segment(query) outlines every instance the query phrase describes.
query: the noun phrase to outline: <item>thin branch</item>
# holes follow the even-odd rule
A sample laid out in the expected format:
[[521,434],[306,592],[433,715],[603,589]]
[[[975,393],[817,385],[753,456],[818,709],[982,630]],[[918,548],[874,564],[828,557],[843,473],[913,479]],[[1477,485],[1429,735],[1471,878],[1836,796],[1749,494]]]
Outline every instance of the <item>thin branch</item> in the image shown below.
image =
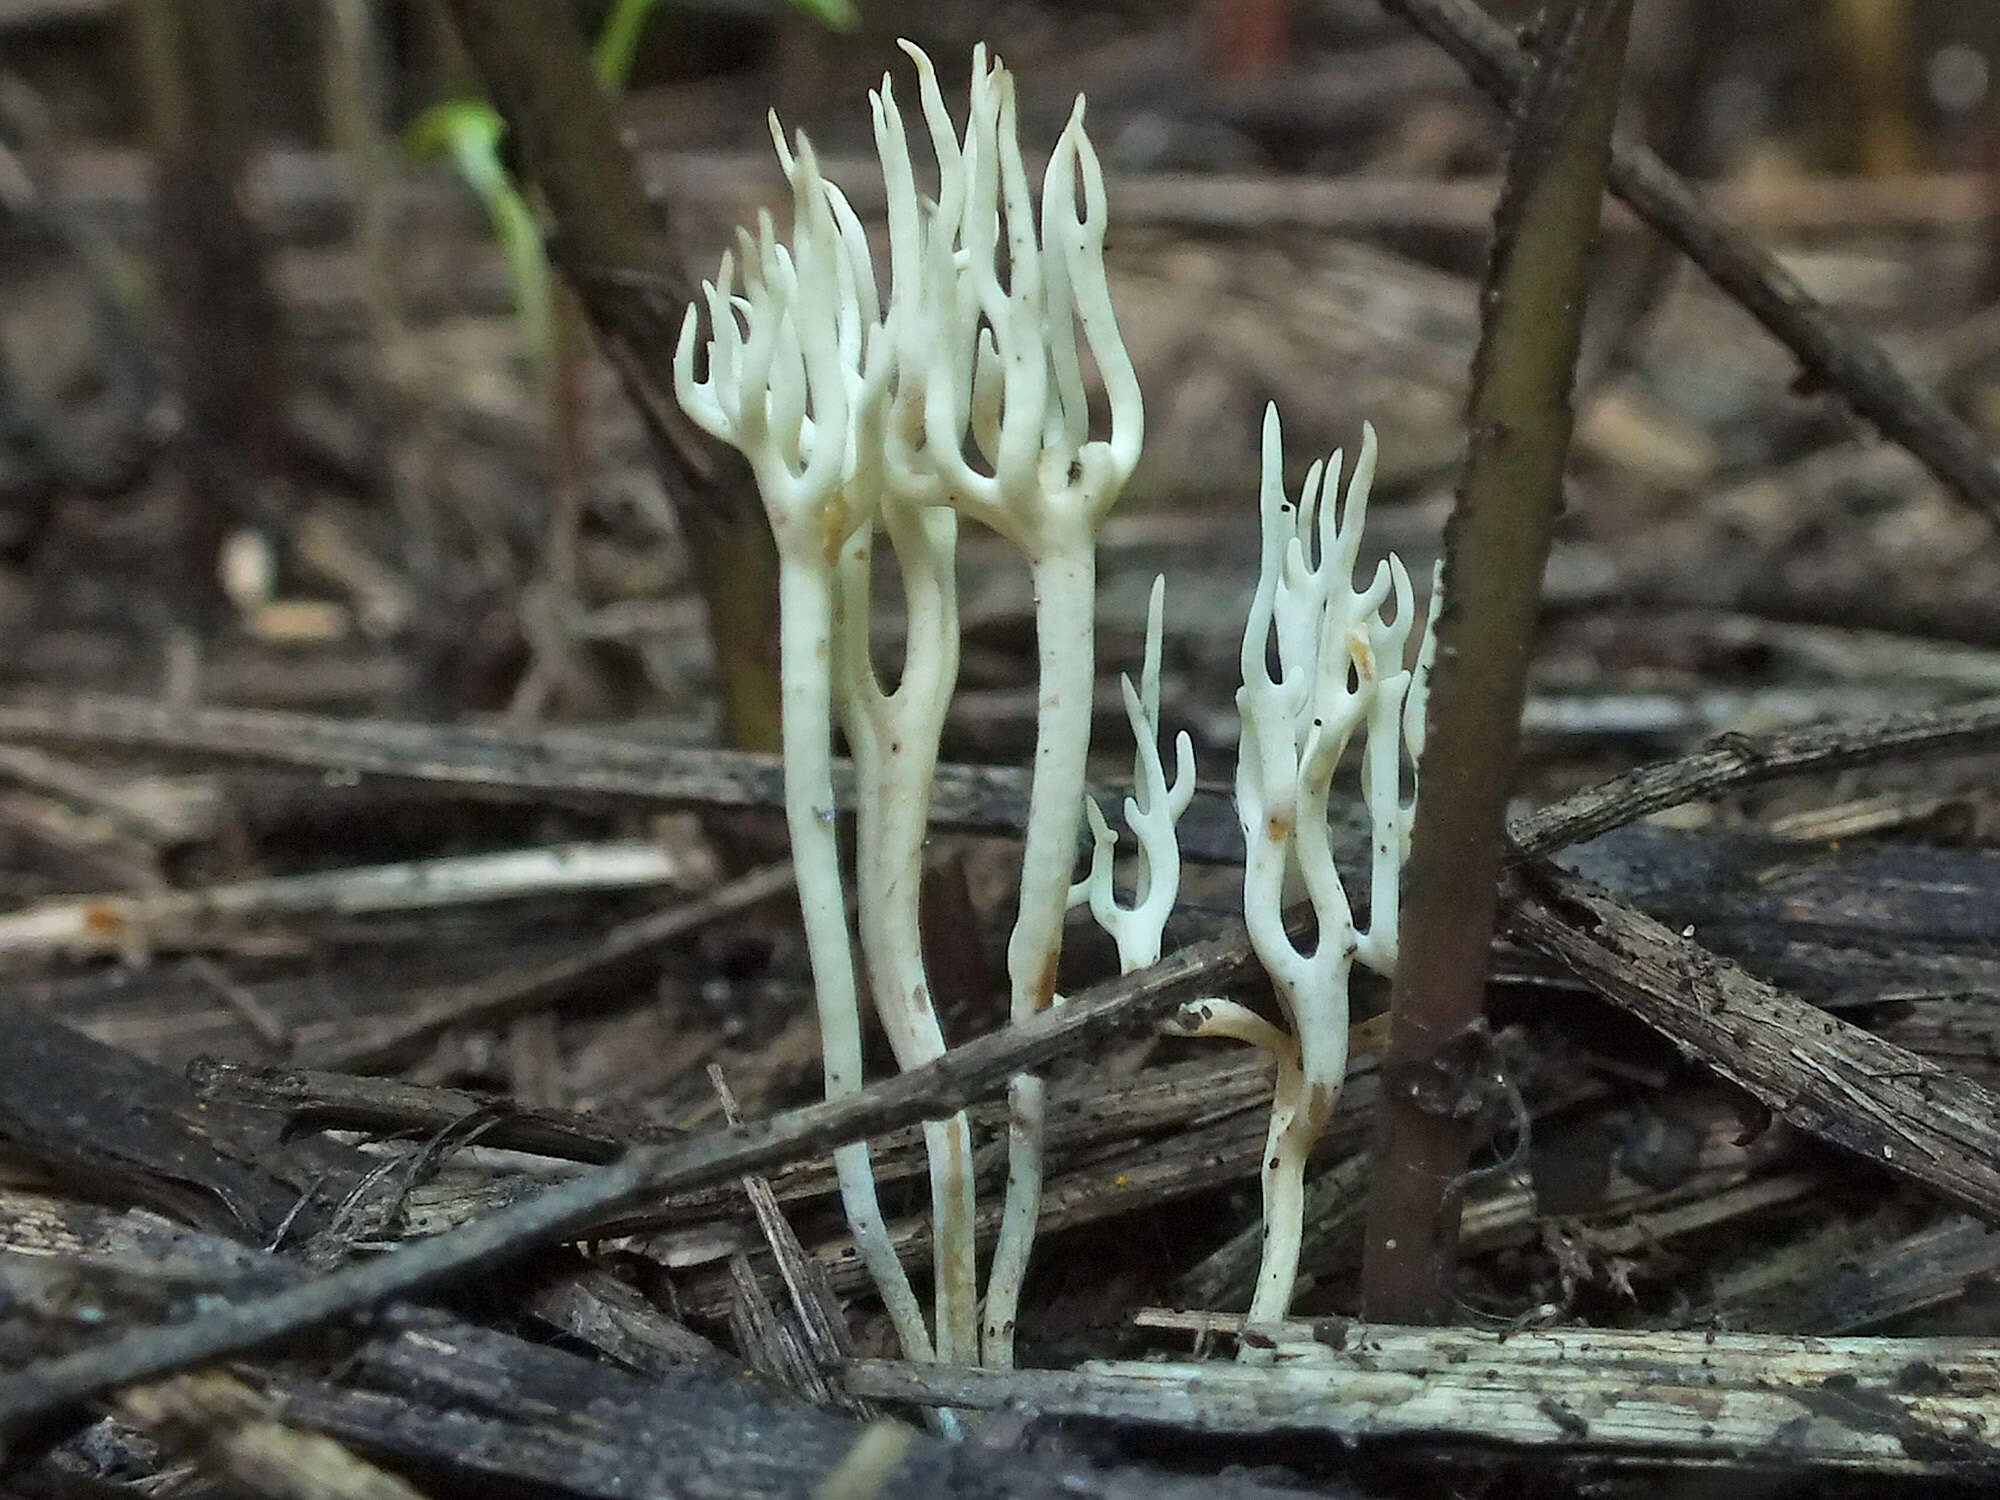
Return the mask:
[[131,895],[108,893],[52,898],[0,915],[0,956],[47,951],[112,953],[173,945],[202,946],[260,921],[434,909],[587,891],[635,890],[675,885],[688,875],[687,862],[648,840],[624,840],[499,851],[271,877]]
[[[1856,410],[1993,521],[2000,522],[2000,473],[1984,441],[1942,402],[1904,376],[1881,349],[1838,312],[1819,303],[1770,254],[1713,213],[1665,163],[1637,141],[1621,138],[1613,143],[1609,187],[1661,235],[1675,245],[1797,357],[1810,383],[1836,390]],[[1508,108],[1527,84],[1531,62],[1514,44],[1506,28],[1469,0],[1380,0],[1383,4],[1447,50],[1494,101]]]
[[[149,700],[81,696],[0,704],[0,744],[34,744],[100,752],[179,756],[460,787],[492,795],[695,808],[774,809],[782,805],[780,768],[775,756],[668,746],[587,730],[531,730],[479,725],[425,725],[229,708],[169,709]],[[1679,756],[1633,769],[1512,822],[1509,835],[1523,850],[1539,854],[1582,842],[1676,804],[1783,777],[1850,768],[1905,756],[1965,752],[2000,745],[2000,698],[1986,698],[1939,710],[1753,736],[1731,733]],[[959,833],[1018,834],[1025,816],[1027,773],[1019,769],[945,763],[938,768],[933,827]],[[1199,787],[1180,827],[1181,856],[1192,863],[1240,864],[1243,844],[1227,794]],[[1335,834],[1341,850],[1366,850],[1366,820],[1353,815]],[[851,809],[851,777],[839,768],[835,785],[843,807]],[[1115,812],[1126,788],[1109,782],[1097,794]]]
[[[626,735],[578,730],[525,730],[488,725],[437,725],[333,718],[256,709],[200,708],[177,711],[150,700],[89,696],[0,703],[0,742],[274,765],[342,777],[379,776],[514,798],[562,798],[587,803],[621,802],[696,809],[777,809],[783,806],[783,771],[777,755],[657,744]],[[943,764],[936,770],[931,825],[945,831],[1018,836],[1025,824],[1030,776],[1024,768]],[[1191,862],[1241,864],[1243,844],[1228,794],[1199,789],[1179,828],[1182,855]],[[1365,851],[1368,827],[1358,808],[1348,808],[1335,836],[1341,850]],[[836,764],[835,796],[843,811],[853,808],[853,778],[845,762]],[[1129,786],[1113,782],[1095,793],[1115,817]]]
[[1642,766],[1608,779],[1512,823],[1510,835],[1523,852],[1542,854],[1591,839],[1664,809],[1725,791],[1807,772],[1845,769],[1912,755],[1990,748],[2000,741],[2000,699],[1988,698],[1941,710],[1846,724],[1830,724],[1760,736],[1726,734],[1684,755]]
[[793,885],[789,863],[757,867],[694,899],[668,906],[614,927],[583,950],[524,967],[511,966],[489,978],[412,996],[410,1004],[393,1018],[326,1043],[295,1049],[294,1061],[309,1066],[356,1069],[385,1067],[455,1026],[496,1024],[550,1005],[644,965],[664,947],[781,894]]

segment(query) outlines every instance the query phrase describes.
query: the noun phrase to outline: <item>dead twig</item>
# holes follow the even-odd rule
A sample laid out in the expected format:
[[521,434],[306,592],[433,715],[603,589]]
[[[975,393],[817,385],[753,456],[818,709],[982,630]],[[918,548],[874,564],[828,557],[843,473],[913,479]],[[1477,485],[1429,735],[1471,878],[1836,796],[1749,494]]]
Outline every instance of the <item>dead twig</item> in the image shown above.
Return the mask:
[[[1672,242],[1799,359],[1809,383],[1836,391],[1858,412],[1922,462],[1938,479],[2000,523],[2000,472],[1982,439],[1946,405],[1902,374],[1884,352],[1836,311],[1820,303],[1766,251],[1715,215],[1663,161],[1638,142],[1622,137],[1613,143],[1609,187],[1665,238]],[[1469,0],[1381,0],[1382,4],[1446,49],[1493,100],[1508,107],[1527,85],[1531,64],[1502,25]]]
[[478,1117],[489,1121],[481,1136],[482,1145],[595,1164],[612,1162],[633,1144],[681,1139],[685,1133],[645,1121],[525,1106],[495,1096],[458,1089],[324,1071],[263,1068],[199,1057],[188,1068],[188,1081],[203,1101],[283,1112],[293,1128],[361,1130],[378,1135],[433,1135]]
[[575,843],[255,879],[180,890],[63,896],[0,915],[0,957],[58,950],[73,953],[143,951],[169,946],[201,946],[260,921],[304,917],[353,916],[431,909],[578,892],[632,890],[674,885],[688,877],[688,863],[654,842],[629,840],[591,844]]
[[[776,810],[783,806],[782,768],[777,755],[660,744],[599,732],[348,720],[269,710],[214,708],[172,709],[148,700],[90,696],[0,704],[0,742],[267,764],[349,779],[369,775],[455,787],[491,795],[707,809]],[[1025,821],[1030,774],[1023,768],[941,764],[933,781],[933,826],[955,832],[1018,835]],[[1204,790],[1181,820],[1184,859],[1240,864],[1243,842],[1228,795]],[[837,767],[835,794],[843,809],[852,808],[852,779],[844,763]],[[1112,817],[1127,787],[1098,789]],[[1349,809],[1348,838],[1366,840],[1366,824]]]
[[[582,1500],[666,1500],[670,1497],[727,1496],[734,1500],[857,1500],[1277,1500],[1295,1494],[1241,1475],[1180,1476],[1134,1466],[1103,1467],[1073,1458],[1008,1451],[1007,1444],[953,1445],[916,1432],[900,1444],[870,1444],[861,1462],[849,1462],[864,1429],[852,1419],[774,1395],[763,1382],[743,1379],[739,1365],[657,1380],[504,1334],[430,1318],[403,1335],[370,1339],[344,1369],[342,1383],[279,1377],[287,1419],[432,1476],[449,1494],[558,1494]],[[1332,1478],[1314,1489],[1327,1500],[1355,1500],[1360,1492]]]
[[[1284,1325],[1275,1332],[1276,1364],[1108,1363],[1071,1371],[984,1371],[862,1360],[845,1373],[856,1394],[985,1409],[1016,1405],[1042,1414],[1136,1423],[1188,1432],[1315,1436],[1344,1445],[1368,1439],[1480,1445],[1626,1462],[1677,1462],[1988,1480],[2000,1471],[2000,1448],[1989,1435],[2000,1412],[2000,1345],[1981,1339],[1827,1339],[1706,1332],[1633,1332],[1593,1329],[1511,1334],[1354,1324],[1330,1319]],[[1241,1320],[1200,1314],[1215,1329]]]
[[[875,1415],[873,1408],[829,1384],[825,1371],[854,1353],[845,1318],[822,1264],[808,1253],[780,1206],[767,1177],[751,1172],[740,1180],[787,1291],[803,1356],[786,1382],[817,1405],[836,1404],[865,1418]],[[721,1065],[709,1064],[709,1075],[730,1126],[741,1125],[742,1117]],[[746,1251],[737,1253],[731,1260],[731,1274],[757,1302],[765,1300]]]
[[[648,744],[617,735],[579,730],[525,730],[486,725],[432,725],[231,708],[170,709],[148,700],[87,696],[0,703],[0,743],[269,765],[345,778],[369,776],[455,787],[486,795],[682,808],[768,810],[783,806],[781,770],[776,757],[745,752]],[[1511,824],[1510,837],[1536,854],[1582,842],[1678,803],[1782,777],[1870,764],[1905,756],[1974,750],[2000,742],[2000,698],[1986,698],[1943,709],[1752,736],[1729,733],[1689,753],[1628,771]],[[1026,808],[1027,776],[1021,769],[947,764],[938,767],[933,822],[941,831],[1018,835]],[[1243,844],[1229,797],[1202,788],[1180,826],[1183,857],[1194,862],[1241,863]],[[1365,838],[1365,824],[1352,818],[1336,838]],[[835,788],[846,807],[852,780],[842,771]],[[323,1058],[321,1066],[355,1066],[354,1060]],[[1123,791],[1113,785],[1099,789],[1108,798]]]
[[203,1371],[132,1389],[117,1403],[120,1415],[162,1438],[170,1450],[189,1454],[204,1473],[238,1483],[249,1493],[280,1494],[300,1500],[423,1500],[420,1492],[324,1435],[304,1432],[284,1423],[281,1405],[227,1374]]
[[1731,790],[1808,771],[1828,771],[1866,765],[1913,754],[1980,749],[2000,741],[2000,699],[1984,699],[1952,708],[1857,723],[1824,725],[1764,736],[1726,734],[1688,754],[1640,767],[1609,779],[1511,824],[1511,837],[1524,852],[1540,854],[1585,841],[1671,806]]
[[296,1060],[312,1067],[356,1069],[385,1066],[455,1026],[492,1023],[527,1014],[646,961],[664,946],[757,905],[789,889],[793,874],[789,863],[757,868],[699,897],[648,914],[614,928],[583,951],[452,988],[414,996],[405,1012],[358,1035],[347,1035],[321,1047],[300,1049]]

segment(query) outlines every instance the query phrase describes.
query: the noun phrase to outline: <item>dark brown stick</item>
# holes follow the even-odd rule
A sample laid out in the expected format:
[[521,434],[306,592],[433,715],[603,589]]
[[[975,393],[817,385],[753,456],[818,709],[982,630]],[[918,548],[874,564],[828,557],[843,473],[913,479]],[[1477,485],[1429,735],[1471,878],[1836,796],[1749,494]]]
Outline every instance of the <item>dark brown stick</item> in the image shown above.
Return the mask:
[[[647,744],[603,732],[352,720],[255,709],[204,708],[176,711],[146,700],[85,697],[0,703],[0,742],[146,755],[176,755],[463,787],[497,795],[700,808],[774,809],[782,807],[781,771],[775,756]],[[1789,776],[1873,764],[1899,756],[1973,751],[2000,743],[2000,697],[1917,714],[1753,736],[1730,734],[1677,757],[1638,767],[1513,822],[1509,834],[1522,849],[1539,854],[1582,842],[1679,803]],[[956,832],[1018,833],[1025,810],[1027,774],[1015,768],[944,764],[939,768],[934,822]],[[1228,796],[1201,789],[1180,827],[1183,857],[1197,863],[1241,863],[1242,843]],[[1343,846],[1366,836],[1358,822],[1337,830]]]
[[[1125,1463],[1106,1467],[1067,1454],[1025,1452],[1014,1442],[954,1444],[890,1423],[866,1429],[851,1419],[779,1396],[764,1382],[744,1378],[739,1366],[679,1371],[662,1380],[498,1332],[429,1317],[409,1332],[369,1339],[343,1370],[339,1385],[278,1371],[268,1375],[290,1424],[338,1437],[362,1452],[425,1476],[430,1494],[564,1497],[568,1500],[800,1500],[806,1496],[875,1500],[1283,1500],[1300,1494],[1242,1475],[1181,1476]],[[1311,1492],[1322,1500],[1361,1500],[1362,1492],[1323,1475]]]
[[2000,699],[1985,699],[1942,710],[1851,724],[1830,724],[1763,736],[1725,735],[1682,756],[1642,766],[1598,784],[1513,823],[1510,834],[1524,852],[1545,853],[1588,840],[1666,808],[1723,791],[1810,771],[1827,771],[1877,763],[1902,755],[1974,750],[2000,743]]
[[[1696,264],[1799,359],[1809,383],[1835,390],[1855,409],[1993,521],[2000,522],[2000,473],[1981,438],[1945,405],[1904,376],[1881,349],[1836,312],[1819,303],[1763,249],[1712,213],[1679,177],[1644,145],[1622,138],[1614,143],[1609,179],[1611,190]],[[1383,4],[1447,50],[1490,97],[1508,107],[1526,84],[1530,65],[1503,26],[1469,0],[1380,0]]]
[[620,137],[609,103],[592,70],[584,38],[566,7],[501,0],[445,0],[447,8],[508,125],[512,143],[555,223],[554,252],[644,422],[688,547],[694,580],[706,603],[718,664],[727,739],[744,748],[773,749],[777,744],[776,551],[746,466],[738,455],[704,436],[683,416],[673,395],[671,365],[678,324],[693,292],[641,191],[632,156]]
[[1495,910],[1501,838],[1518,745],[1528,666],[1572,423],[1570,397],[1621,75],[1631,0],[1558,0],[1543,11],[1545,54],[1525,97],[1499,205],[1469,412],[1470,455],[1447,530],[1438,646],[1393,997],[1382,1124],[1370,1197],[1362,1298],[1370,1318],[1405,1323],[1438,1322],[1450,1308],[1461,1179],[1480,1111],[1461,1103],[1469,1094]]
[[1210,942],[1181,950],[1154,967],[1100,986],[1033,1020],[958,1047],[935,1062],[842,1100],[794,1110],[765,1121],[674,1144],[638,1146],[621,1160],[445,1234],[267,1295],[246,1298],[182,1322],[125,1334],[0,1377],[0,1440],[9,1440],[97,1393],[275,1343],[306,1329],[479,1273],[581,1232],[611,1209],[779,1165],[896,1127],[948,1116],[997,1090],[1015,1073],[1037,1069],[1124,1028],[1156,1025],[1185,999],[1242,981],[1254,966],[1247,940]]
[[[347,720],[266,710],[215,708],[175,710],[150,701],[99,696],[0,703],[0,742],[213,758],[353,776],[368,775],[455,786],[500,795],[649,804],[700,809],[782,809],[782,768],[776,755],[656,744],[605,732]],[[1018,835],[1024,824],[1030,775],[1024,768],[941,764],[933,788],[933,825],[951,831]],[[1203,789],[1179,825],[1182,854],[1191,861],[1241,864],[1243,843],[1229,796]],[[1365,831],[1356,808],[1336,814],[1338,848],[1365,849]],[[852,808],[851,779],[842,763],[835,786],[842,808]],[[1116,800],[1105,803],[1109,817],[1119,815]]]

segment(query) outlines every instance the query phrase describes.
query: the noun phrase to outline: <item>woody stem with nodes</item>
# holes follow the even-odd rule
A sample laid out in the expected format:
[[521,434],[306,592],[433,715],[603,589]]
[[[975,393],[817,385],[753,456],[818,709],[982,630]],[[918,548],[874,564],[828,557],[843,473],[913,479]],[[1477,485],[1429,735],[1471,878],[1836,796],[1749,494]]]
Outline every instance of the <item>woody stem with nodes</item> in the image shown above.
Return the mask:
[[[1052,1006],[1085,784],[1094,682],[1095,534],[1137,461],[1144,431],[1138,382],[1117,330],[1103,262],[1106,204],[1101,169],[1084,130],[1080,99],[1050,158],[1041,189],[1039,225],[1018,143],[1013,78],[981,48],[975,50],[969,119],[962,141],[956,139],[928,60],[911,47],[941,186],[922,271],[932,332],[922,398],[923,456],[942,484],[946,504],[1013,542],[1028,561],[1035,592],[1039,682],[1036,742],[1016,922],[1008,947],[1009,1017],[1017,1025]],[[1009,1177],[987,1291],[980,1353],[988,1366],[1012,1365],[1014,1326],[1040,1206],[1045,1105],[1042,1080],[1023,1074],[1009,1084]],[[1105,389],[1110,435],[1094,440],[1080,349],[1087,347]],[[909,159],[877,118],[892,202],[908,181]]]
[[[1408,573],[1393,554],[1381,563],[1365,589],[1352,585],[1375,463],[1374,432],[1368,427],[1342,503],[1337,505],[1341,455],[1311,467],[1295,506],[1283,488],[1281,428],[1273,406],[1264,425],[1261,571],[1243,641],[1236,801],[1246,844],[1244,908],[1252,943],[1271,980],[1286,1026],[1282,1028],[1234,1001],[1206,1000],[1184,1007],[1176,1028],[1184,1034],[1231,1037],[1273,1053],[1279,1070],[1263,1169],[1266,1240],[1249,1316],[1252,1323],[1282,1320],[1289,1306],[1299,1264],[1306,1161],[1339,1100],[1347,1061],[1349,976],[1355,960],[1388,975],[1395,968],[1399,873],[1407,853],[1433,639],[1428,629],[1413,672],[1402,665],[1415,605]],[[1372,826],[1369,928],[1360,932],[1333,858],[1327,808],[1335,771],[1356,732],[1366,735],[1361,783]],[[1287,931],[1282,910],[1288,880],[1296,880],[1311,903],[1317,929],[1309,948],[1298,945]],[[1401,794],[1405,759],[1411,765],[1409,800]]]

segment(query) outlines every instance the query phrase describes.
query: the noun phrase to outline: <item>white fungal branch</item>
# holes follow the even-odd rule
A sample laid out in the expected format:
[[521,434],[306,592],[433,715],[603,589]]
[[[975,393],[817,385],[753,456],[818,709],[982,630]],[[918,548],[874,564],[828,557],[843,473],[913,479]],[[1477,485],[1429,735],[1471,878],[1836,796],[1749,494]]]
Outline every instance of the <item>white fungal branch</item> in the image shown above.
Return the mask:
[[1120,676],[1123,700],[1135,740],[1134,793],[1124,801],[1124,819],[1138,844],[1139,860],[1132,904],[1120,906],[1115,895],[1114,870],[1117,837],[1094,800],[1086,797],[1084,809],[1095,836],[1088,875],[1071,888],[1070,905],[1087,902],[1097,923],[1115,940],[1122,973],[1128,973],[1159,961],[1165,927],[1178,895],[1181,868],[1176,826],[1196,790],[1192,738],[1184,730],[1176,738],[1176,772],[1169,785],[1159,746],[1159,710],[1165,578],[1155,579],[1149,601],[1148,621],[1140,683],[1136,689],[1129,675]]
[[[888,339],[875,320],[874,276],[844,200],[820,175],[810,145],[801,136],[796,154],[787,150],[773,119],[773,134],[795,198],[790,246],[780,243],[767,214],[754,237],[739,231],[743,291],[734,291],[735,256],[725,254],[717,279],[702,288],[709,330],[704,381],[693,372],[700,313],[690,308],[675,354],[676,395],[693,420],[748,458],[773,530],[780,562],[782,744],[788,826],[821,1029],[825,1088],[829,1099],[851,1095],[863,1087],[862,1024],[834,819],[831,662],[836,560],[851,537],[870,520],[881,484],[880,432],[890,370]],[[836,1171],[850,1229],[909,1358],[927,1360],[934,1355],[923,1314],[885,1225],[865,1142],[835,1152]]]
[[[962,140],[955,136],[930,60],[905,42],[918,71],[921,106],[941,175],[937,204],[925,234],[921,213],[896,207],[916,200],[908,143],[887,80],[875,102],[876,135],[889,192],[892,266],[897,287],[920,285],[924,317],[899,327],[899,352],[906,374],[922,369],[921,414],[928,458],[948,490],[947,503],[1012,540],[1031,561],[1086,546],[1136,463],[1144,436],[1143,405],[1135,373],[1117,330],[1103,260],[1107,210],[1101,169],[1085,130],[1080,98],[1047,166],[1037,219],[1018,142],[1013,77],[981,47],[975,50],[968,122]],[[1080,355],[1079,330],[1105,385],[1109,437],[1095,441]],[[968,437],[984,465],[966,457]]]
[[[791,241],[781,244],[768,217],[740,241],[685,322],[675,358],[676,392],[695,421],[748,456],[779,546],[788,812],[821,1013],[829,1094],[860,1086],[860,1024],[831,823],[830,728],[834,616],[841,617],[839,694],[857,764],[861,943],[878,1014],[902,1067],[929,1061],[945,1049],[922,967],[915,899],[937,742],[957,667],[954,537],[959,516],[990,526],[1023,551],[1035,580],[1041,684],[1018,922],[1009,945],[1010,1017],[1022,1021],[1052,1004],[1087,762],[1094,666],[1095,531],[1135,465],[1144,431],[1140,389],[1117,332],[1103,263],[1106,193],[1078,102],[1042,180],[1038,217],[1017,139],[1013,79],[982,47],[974,52],[970,109],[962,135],[953,125],[929,59],[906,43],[940,183],[934,200],[919,194],[907,136],[888,77],[870,101],[888,195],[889,285],[881,294],[866,234],[843,195],[822,178],[809,142],[772,133],[795,199]],[[1040,1205],[1041,1083],[1026,1075],[1010,1085],[1009,1177],[983,1321],[976,1333],[969,1131],[962,1116],[929,1127],[938,1269],[938,1351],[948,1358],[1011,1364],[1014,1317]],[[911,609],[910,644],[895,692],[884,692],[867,654],[869,558],[877,525],[890,537]],[[928,1352],[922,1320],[887,1244],[850,1149],[841,1179],[857,1241],[913,1358]],[[1102,380],[1107,435],[1095,438],[1084,351]],[[704,379],[694,373],[702,311],[709,329]]]
[[[1140,389],[1116,327],[1103,260],[1106,191],[1078,101],[1035,195],[1021,160],[1012,76],[977,48],[966,125],[955,128],[928,58],[907,43],[939,184],[934,199],[919,192],[907,134],[888,77],[870,101],[887,191],[888,291],[879,288],[868,237],[844,196],[823,178],[809,142],[772,133],[794,197],[790,240],[781,241],[767,215],[738,244],[685,322],[675,357],[676,393],[695,422],[746,454],[779,549],[787,812],[817,996],[829,1097],[862,1087],[862,1025],[833,817],[831,731],[837,701],[856,761],[860,943],[875,1007],[900,1067],[923,1065],[946,1051],[922,959],[917,900],[938,743],[959,660],[954,544],[962,518],[990,527],[1023,552],[1034,582],[1039,675],[1036,743],[1015,927],[1008,943],[1009,1018],[1020,1024],[1054,1004],[1065,912],[1087,900],[1130,970],[1156,961],[1181,874],[1175,827],[1194,790],[1191,741],[1180,734],[1171,782],[1158,743],[1162,584],[1155,583],[1140,683],[1122,682],[1136,743],[1134,792],[1123,812],[1139,851],[1131,903],[1114,894],[1115,834],[1093,803],[1091,872],[1071,883],[1091,731],[1096,531],[1136,465],[1144,428]],[[1369,429],[1341,494],[1341,455],[1311,469],[1295,504],[1285,492],[1276,408],[1264,424],[1260,576],[1243,642],[1236,800],[1245,835],[1244,916],[1283,1013],[1277,1023],[1231,1000],[1201,1001],[1182,1010],[1183,1033],[1232,1038],[1271,1052],[1279,1064],[1263,1181],[1268,1227],[1252,1318],[1282,1317],[1297,1273],[1306,1157],[1335,1106],[1347,1066],[1348,978],[1356,961],[1388,974],[1396,964],[1400,873],[1408,852],[1434,637],[1427,629],[1414,669],[1403,666],[1415,615],[1410,577],[1392,555],[1357,589],[1354,580],[1376,453]],[[1024,1074],[1009,1084],[1009,1176],[982,1317],[979,1313],[970,1130],[963,1114],[928,1125],[937,1273],[935,1352],[953,1361],[1011,1365],[1015,1317],[1039,1211],[1044,1104],[1042,1081]],[[931,1358],[930,1332],[883,1225],[865,1145],[835,1154],[854,1239],[912,1358]],[[1357,736],[1363,741],[1359,786],[1371,818],[1369,925],[1360,930],[1333,859],[1328,807],[1336,771]],[[874,534],[887,535],[902,581],[910,629],[895,690],[884,689],[869,650]],[[1293,884],[1311,901],[1318,930],[1305,946],[1287,935],[1281,904]],[[1101,421],[1084,378],[1086,352],[1103,385]],[[705,375],[695,374],[705,312]]]
[[[963,135],[955,132],[928,58],[904,44],[917,67],[920,103],[940,175],[935,208],[927,213],[917,199],[908,141],[887,80],[873,104],[876,136],[888,188],[892,279],[889,319],[899,371],[888,435],[895,458],[936,481],[939,502],[1003,535],[1025,555],[1034,580],[1040,680],[1036,745],[1016,925],[1008,945],[1011,1020],[1019,1024],[1052,1005],[1087,765],[1094,670],[1095,533],[1136,463],[1143,437],[1143,406],[1135,373],[1118,334],[1102,257],[1107,210],[1101,169],[1083,127],[1080,99],[1044,173],[1038,217],[1018,142],[1013,79],[982,47],[974,52],[970,105]],[[1011,1365],[1014,1320],[1039,1212],[1044,1105],[1040,1081],[1024,1074],[1010,1085],[1010,1174],[987,1292],[981,1355],[989,1366]],[[1087,348],[1103,383],[1109,435],[1096,439],[1081,357]]]
[[[920,902],[932,788],[943,725],[958,667],[959,627],[955,574],[957,517],[947,509],[912,505],[890,493],[884,496],[879,517],[901,575],[908,624],[904,656],[894,692],[883,689],[871,656],[872,535],[865,529],[850,542],[840,562],[836,673],[840,703],[855,768],[857,817],[857,902],[861,943],[874,1004],[900,1069],[915,1068],[943,1056],[946,1048],[923,959]],[[978,1358],[978,1291],[972,1146],[969,1119],[961,1112],[924,1125],[932,1179],[936,1347],[941,1362],[972,1365]]]
[[[1284,1317],[1298,1269],[1306,1157],[1324,1129],[1342,1088],[1347,1059],[1349,976],[1356,959],[1387,974],[1395,964],[1398,885],[1415,801],[1402,797],[1403,766],[1421,747],[1424,686],[1434,645],[1427,632],[1416,673],[1402,665],[1414,617],[1413,591],[1404,565],[1391,554],[1360,590],[1353,583],[1377,452],[1372,428],[1364,428],[1361,450],[1340,497],[1341,454],[1309,469],[1296,505],[1284,491],[1280,423],[1273,405],[1264,424],[1260,574],[1243,641],[1236,799],[1246,845],[1243,907],[1253,945],[1272,982],[1290,1035],[1237,1006],[1206,1001],[1183,1012],[1180,1029],[1189,1034],[1233,1036],[1272,1051],[1280,1065],[1263,1171],[1267,1238],[1250,1316],[1259,1322]],[[1361,782],[1372,825],[1370,927],[1360,932],[1333,857],[1328,805],[1335,773],[1356,733],[1366,736]],[[1296,880],[1312,905],[1318,931],[1304,948],[1287,933],[1282,911],[1288,880]]]

